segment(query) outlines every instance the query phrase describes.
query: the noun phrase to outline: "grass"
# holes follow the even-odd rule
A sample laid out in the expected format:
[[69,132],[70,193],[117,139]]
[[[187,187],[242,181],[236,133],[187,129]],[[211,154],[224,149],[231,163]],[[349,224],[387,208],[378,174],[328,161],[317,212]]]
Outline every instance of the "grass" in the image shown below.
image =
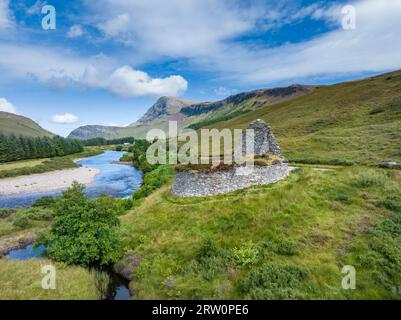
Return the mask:
[[74,168],[80,167],[73,161],[75,159],[88,157],[97,155],[103,152],[97,148],[90,148],[84,150],[86,151],[78,153],[61,157],[57,157],[48,159],[44,159],[21,161],[14,162],[0,165],[0,179],[3,178],[17,177],[18,176],[42,173],[53,171]]
[[[142,260],[130,285],[138,299],[267,299],[346,299],[395,298],[389,287],[398,285],[401,271],[398,255],[401,239],[397,230],[401,229],[393,220],[400,222],[401,172],[363,167],[351,167],[332,171],[319,172],[306,168],[293,172],[289,178],[274,185],[254,187],[229,194],[205,198],[181,198],[171,195],[168,185],[147,197],[141,205],[121,218],[126,251],[134,252]],[[341,271],[344,264],[354,264],[357,270],[357,290],[349,291],[341,289],[342,276]],[[371,265],[363,261],[364,257],[369,257]],[[386,251],[382,251],[380,244],[386,245]],[[380,236],[381,242],[375,240]]]
[[[363,80],[318,87],[312,92],[301,97],[272,105],[266,104],[251,112],[226,121],[215,123],[205,128],[216,128],[245,129],[251,121],[260,118],[271,124],[275,135],[285,155],[290,161],[314,164],[341,165],[359,164],[366,165],[377,165],[384,160],[391,159],[401,162],[401,77],[390,77],[383,76]],[[401,74],[400,70],[395,75]]]
[[49,160],[49,158],[45,158],[43,159],[25,160],[17,161],[9,163],[4,163],[0,164],[0,171],[11,170],[16,169],[33,167],[43,163],[44,161]]
[[[83,268],[74,266],[68,266],[48,260],[9,261],[11,260],[0,259],[0,300],[96,300],[100,298],[100,294],[95,282],[94,274]],[[41,271],[44,265],[52,265],[56,267],[56,290],[46,290],[42,288],[41,283],[44,276]]]
[[45,136],[50,137],[54,136],[54,134],[44,129],[32,120],[28,118],[18,115],[8,113],[4,112],[0,112],[0,131],[7,135],[15,134],[17,136],[21,135],[35,137],[43,137]]

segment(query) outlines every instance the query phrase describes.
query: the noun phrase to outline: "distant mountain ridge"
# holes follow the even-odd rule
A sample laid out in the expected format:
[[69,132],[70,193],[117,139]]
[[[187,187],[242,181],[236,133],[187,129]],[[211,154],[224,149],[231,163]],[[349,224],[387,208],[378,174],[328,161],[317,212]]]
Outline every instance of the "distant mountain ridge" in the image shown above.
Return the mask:
[[55,135],[48,131],[43,128],[38,124],[31,119],[23,116],[11,113],[0,111],[0,133],[7,135],[13,134],[18,136],[20,135],[32,137],[41,137],[45,136],[50,137]]
[[163,130],[167,130],[169,121],[177,121],[179,128],[184,128],[192,124],[210,119],[214,119],[226,114],[235,114],[241,111],[253,110],[263,105],[268,105],[292,99],[307,94],[313,90],[313,86],[294,85],[286,87],[269,89],[261,89],[234,95],[222,100],[214,102],[196,102],[173,97],[160,97],[153,106],[146,112],[142,118],[126,127],[114,127],[93,125],[80,127],[71,132],[68,138],[81,139],[88,139],[100,137],[110,139],[132,136],[138,138],[145,138],[147,131],[153,128],[158,128]]

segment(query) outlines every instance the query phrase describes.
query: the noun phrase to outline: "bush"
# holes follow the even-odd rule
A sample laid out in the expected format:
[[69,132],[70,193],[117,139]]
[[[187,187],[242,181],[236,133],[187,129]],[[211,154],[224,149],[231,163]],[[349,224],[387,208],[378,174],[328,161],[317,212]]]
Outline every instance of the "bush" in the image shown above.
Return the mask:
[[244,278],[239,283],[237,289],[243,294],[245,294],[247,299],[289,299],[302,298],[299,290],[310,273],[307,268],[300,267],[293,265],[287,265],[283,266],[275,265],[265,265],[265,266],[254,269]]
[[32,224],[28,216],[24,215],[17,215],[14,219],[13,221],[13,225],[19,228],[24,229],[25,229],[31,226]]
[[375,186],[382,186],[386,183],[386,179],[385,175],[381,173],[374,170],[366,170],[366,171],[362,173],[357,177],[355,181],[355,186],[363,188],[367,188]]
[[138,200],[146,197],[169,181],[174,177],[174,170],[172,166],[166,165],[163,165],[152,171],[145,174],[143,182],[140,188],[136,190],[133,196],[133,200]]
[[57,198],[50,196],[45,196],[35,201],[32,205],[32,207],[51,207],[56,203],[57,199]]
[[27,228],[31,226],[32,226],[32,221],[48,221],[52,220],[52,212],[46,209],[35,207],[29,207],[31,208],[23,209],[21,210],[16,213],[13,219],[13,225],[14,225],[20,228]]
[[292,241],[288,241],[285,240],[277,244],[275,252],[281,255],[289,256],[296,255],[298,252],[298,247],[296,242]]
[[115,151],[122,151],[123,150],[123,146],[122,145],[118,145],[115,147]]
[[384,206],[385,207],[390,210],[395,211],[401,211],[401,197],[399,196],[394,195],[390,196],[387,196],[384,200],[380,201],[380,205]]
[[46,253],[49,258],[69,264],[77,264],[85,266],[108,265],[117,261],[122,256],[122,250],[120,238],[116,228],[119,223],[117,215],[118,210],[114,202],[107,197],[101,197],[94,201],[89,199],[84,196],[84,186],[75,182],[72,187],[63,192],[63,195],[55,206],[54,215],[54,221],[49,233],[41,235],[37,245],[43,244],[46,248]]
[[14,209],[6,209],[0,208],[0,219],[9,217],[11,215],[17,211]]
[[258,258],[259,254],[259,252],[258,248],[254,245],[252,241],[250,241],[245,243],[242,247],[232,249],[232,257],[235,264],[241,266],[246,266],[254,264]]

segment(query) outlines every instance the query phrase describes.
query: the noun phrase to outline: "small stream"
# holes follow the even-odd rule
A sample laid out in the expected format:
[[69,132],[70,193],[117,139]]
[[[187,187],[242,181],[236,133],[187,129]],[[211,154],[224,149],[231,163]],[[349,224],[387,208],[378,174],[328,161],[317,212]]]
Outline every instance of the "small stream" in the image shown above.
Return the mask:
[[[111,151],[107,151],[102,154],[76,161],[82,166],[99,169],[100,171],[96,176],[93,182],[85,187],[85,194],[90,197],[95,198],[102,194],[105,194],[117,198],[125,198],[131,196],[134,191],[139,188],[142,182],[143,176],[141,171],[129,165],[117,163],[124,152]],[[104,292],[103,300],[128,300],[131,296],[128,285],[129,282],[109,269],[107,272],[109,274],[110,282],[106,292]],[[43,196],[61,196],[62,190],[52,192],[28,194],[22,194],[7,196],[0,196],[0,208],[14,208],[18,206],[27,207]],[[44,246],[33,249],[33,243],[23,248],[13,250],[4,258],[12,260],[18,260],[41,259],[41,255],[45,250]]]
[[[108,273],[110,281],[107,290],[103,294],[103,300],[130,300],[131,296],[129,289],[129,281],[109,269],[105,271]],[[42,245],[33,250],[33,243],[23,248],[11,250],[4,258],[11,260],[19,260],[42,259],[42,254],[45,249]]]

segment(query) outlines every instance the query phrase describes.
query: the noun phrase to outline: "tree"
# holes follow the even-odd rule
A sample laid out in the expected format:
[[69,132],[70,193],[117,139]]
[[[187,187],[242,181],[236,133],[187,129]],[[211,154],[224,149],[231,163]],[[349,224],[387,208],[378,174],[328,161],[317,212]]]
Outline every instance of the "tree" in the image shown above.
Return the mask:
[[68,264],[77,264],[85,266],[93,266],[108,265],[116,261],[121,257],[122,253],[121,241],[117,229],[119,222],[117,216],[118,208],[113,200],[104,196],[94,201],[85,197],[84,192],[84,186],[76,182],[74,182],[71,188],[65,191],[60,199],[55,206],[54,215],[54,221],[49,233],[41,235],[38,245],[43,244],[46,248],[46,253],[48,257],[58,261],[62,261]]

